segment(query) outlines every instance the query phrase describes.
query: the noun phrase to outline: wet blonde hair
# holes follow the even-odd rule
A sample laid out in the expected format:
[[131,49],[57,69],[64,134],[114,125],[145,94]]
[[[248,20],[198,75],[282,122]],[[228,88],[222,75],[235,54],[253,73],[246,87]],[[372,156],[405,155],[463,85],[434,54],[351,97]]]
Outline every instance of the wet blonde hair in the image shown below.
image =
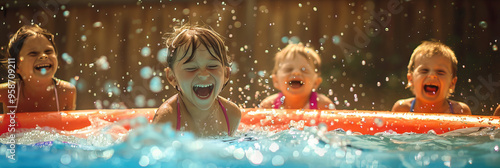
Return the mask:
[[[451,66],[452,70],[452,78],[458,77],[457,76],[457,66],[458,62],[456,57],[453,51],[446,45],[442,43],[435,41],[423,41],[420,45],[415,48],[412,54],[407,69],[408,67],[408,73],[413,73],[415,69],[415,62],[417,57],[419,56],[427,58],[430,58],[434,56],[443,56],[446,58],[450,59]],[[413,88],[408,83],[406,88]],[[454,91],[450,91],[451,94]]]
[[321,74],[320,73],[319,69],[321,65],[321,59],[317,52],[313,49],[307,46],[305,46],[301,43],[297,44],[292,44],[290,43],[284,48],[276,54],[274,60],[275,60],[275,64],[273,69],[272,74],[276,74],[280,67],[280,64],[286,59],[292,59],[296,57],[297,56],[301,56],[307,59],[309,63],[309,64],[313,65],[314,69],[315,72],[319,75]]
[[[227,53],[227,50],[222,36],[210,28],[196,25],[192,26],[188,24],[182,25],[184,26],[174,28],[174,32],[168,33],[164,36],[166,46],[169,52],[167,56],[167,61],[168,67],[173,68],[173,64],[179,55],[179,53],[185,52],[181,59],[187,56],[188,58],[186,62],[188,62],[193,59],[197,48],[203,45],[207,48],[209,53],[220,62],[221,62],[223,66],[230,66],[231,60]],[[187,51],[191,50],[191,52]]]

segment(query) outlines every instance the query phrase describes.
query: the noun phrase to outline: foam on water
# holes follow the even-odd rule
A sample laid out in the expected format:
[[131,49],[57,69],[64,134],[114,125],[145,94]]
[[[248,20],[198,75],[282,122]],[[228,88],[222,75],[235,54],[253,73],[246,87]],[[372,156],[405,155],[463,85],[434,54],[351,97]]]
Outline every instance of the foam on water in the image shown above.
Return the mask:
[[[492,128],[474,128],[456,131],[441,135],[437,135],[431,131],[427,134],[396,134],[390,131],[373,135],[359,135],[350,131],[338,130],[328,132],[325,125],[321,124],[317,127],[307,127],[303,130],[292,128],[279,132],[266,131],[265,128],[247,129],[243,132],[239,132],[233,137],[195,138],[193,134],[176,132],[170,124],[158,125],[149,124],[145,118],[140,118],[118,122],[113,124],[96,118],[91,118],[92,126],[77,131],[67,132],[44,128],[24,130],[17,134],[16,163],[10,163],[8,159],[0,159],[0,165],[11,165],[17,167],[58,167],[62,166],[79,167],[142,167],[146,166],[161,167],[250,167],[257,166],[272,167],[276,166],[291,167],[418,167],[426,166],[435,167],[493,167],[500,164],[500,154],[497,149],[500,144],[498,129]],[[6,153],[9,145],[5,136],[0,138],[0,153]],[[132,129],[128,133],[123,127],[128,124]]]

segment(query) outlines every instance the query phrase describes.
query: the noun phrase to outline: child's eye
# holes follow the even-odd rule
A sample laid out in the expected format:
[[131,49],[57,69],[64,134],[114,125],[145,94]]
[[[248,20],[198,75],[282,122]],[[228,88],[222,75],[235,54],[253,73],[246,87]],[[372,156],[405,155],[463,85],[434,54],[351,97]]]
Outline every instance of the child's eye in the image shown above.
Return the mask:
[[220,66],[218,65],[209,65],[208,68],[211,69],[216,69]]
[[33,56],[35,56],[39,54],[36,52],[29,52],[28,55]]
[[430,70],[426,69],[420,69],[419,73],[420,72],[422,73],[426,73]]
[[53,52],[53,50],[45,50],[45,53],[48,54],[52,54]]
[[446,73],[447,72],[441,70],[436,73],[439,75],[445,75]]
[[189,71],[194,71],[198,68],[192,67],[187,67],[189,68],[184,68],[184,70]]

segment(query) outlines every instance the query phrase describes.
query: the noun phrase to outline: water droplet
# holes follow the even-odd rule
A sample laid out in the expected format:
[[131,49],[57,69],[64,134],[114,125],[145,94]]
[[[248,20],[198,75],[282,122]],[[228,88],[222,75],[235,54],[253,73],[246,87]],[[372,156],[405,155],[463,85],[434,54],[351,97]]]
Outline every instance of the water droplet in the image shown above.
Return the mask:
[[339,39],[341,38],[337,35],[333,36],[332,39],[333,43],[338,45],[339,44],[341,39]]
[[143,167],[145,167],[149,165],[149,161],[150,163],[149,157],[145,156],[142,156],[139,161],[139,165]]
[[157,93],[161,91],[163,87],[163,86],[161,82],[161,78],[157,76],[156,76],[152,78],[150,82],[150,86],[149,86],[151,91],[155,93]]
[[285,160],[284,159],[281,155],[277,155],[273,157],[272,160],[272,165],[275,166],[279,166],[283,165]]
[[64,17],[68,17],[70,13],[69,11],[64,11],[63,14]]
[[71,156],[67,154],[64,154],[62,155],[60,160],[62,164],[67,165],[70,163],[71,163]]
[[497,51],[498,49],[497,45],[495,43],[492,47],[493,51]]
[[99,22],[94,22],[93,27],[95,28],[102,27],[102,22],[97,21]]
[[365,59],[364,61],[363,59],[361,63],[363,64],[361,65],[363,65],[367,64],[366,63]]
[[146,46],[147,47],[143,47],[141,50],[141,55],[145,57],[149,56],[151,53],[151,49],[150,48]]
[[479,24],[479,26],[485,29],[488,27],[486,26],[488,26],[486,21],[480,21]]
[[41,74],[44,75],[48,72],[47,71],[46,68],[42,68],[41,70]]
[[381,83],[379,82],[377,82],[377,86],[380,87],[381,85]]
[[144,95],[139,95],[135,97],[135,105],[138,107],[144,107],[146,102],[146,99]]
[[73,60],[73,59],[68,53],[64,53],[61,55],[63,60],[68,64],[72,64]]
[[147,79],[151,78],[153,72],[151,68],[152,67],[146,66],[142,68],[140,72],[141,76],[143,79]]
[[283,43],[287,44],[289,40],[289,38],[285,36],[281,38],[282,43]]
[[329,89],[328,93],[331,97],[333,94],[333,90],[331,89]]
[[168,50],[167,48],[163,48],[159,50],[157,56],[157,60],[161,63],[165,63],[167,62]]
[[86,41],[87,39],[86,35],[82,35],[81,38],[82,41]]

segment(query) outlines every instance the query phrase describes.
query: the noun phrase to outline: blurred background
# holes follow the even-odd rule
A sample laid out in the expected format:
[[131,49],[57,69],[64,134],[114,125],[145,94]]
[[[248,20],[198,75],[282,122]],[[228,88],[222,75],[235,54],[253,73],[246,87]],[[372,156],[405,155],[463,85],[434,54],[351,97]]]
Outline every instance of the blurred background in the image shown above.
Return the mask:
[[[500,36],[500,1],[488,0],[445,0],[439,1],[425,0],[374,0],[370,1],[338,0],[299,1],[295,0],[214,0],[57,0],[9,0],[0,2],[0,44],[4,53],[10,36],[23,25],[35,23],[55,34],[60,66],[55,77],[74,83],[77,88],[77,109],[156,108],[177,91],[165,80],[163,61],[167,55],[162,37],[164,33],[172,31],[174,26],[186,23],[208,25],[225,37],[230,55],[234,58],[231,80],[221,94],[244,108],[254,108],[267,96],[278,92],[272,85],[270,77],[275,53],[292,41],[306,43],[319,52],[323,62],[321,70],[323,81],[318,92],[325,94],[336,103],[336,109],[388,111],[398,99],[412,97],[411,91],[405,88],[408,61],[414,48],[422,41],[433,39],[443,42],[454,50],[459,62],[457,88],[451,99],[467,103],[475,115],[491,115],[500,102],[500,57],[498,47]],[[0,72],[0,82],[6,82],[7,71],[3,68]]]

